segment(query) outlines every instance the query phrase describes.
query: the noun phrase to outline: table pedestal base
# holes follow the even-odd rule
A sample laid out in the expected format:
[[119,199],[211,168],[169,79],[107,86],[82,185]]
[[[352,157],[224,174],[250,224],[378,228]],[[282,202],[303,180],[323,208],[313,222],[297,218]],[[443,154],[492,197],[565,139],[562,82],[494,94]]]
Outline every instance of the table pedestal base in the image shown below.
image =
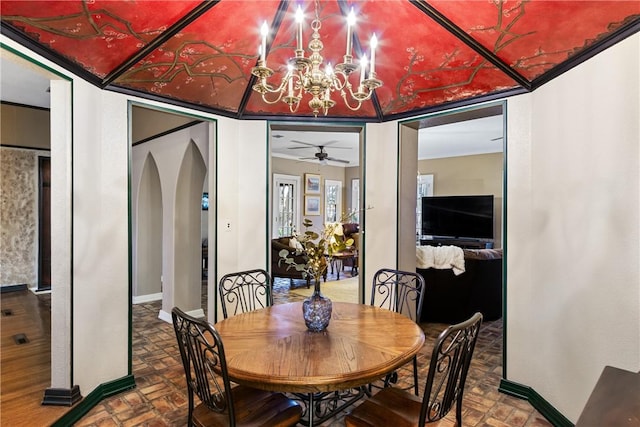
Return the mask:
[[330,392],[302,394],[304,393],[290,393],[290,397],[300,403],[303,408],[303,415],[300,424],[311,427],[318,425],[333,417],[346,408],[365,396],[370,396],[369,392],[366,386],[346,390]]

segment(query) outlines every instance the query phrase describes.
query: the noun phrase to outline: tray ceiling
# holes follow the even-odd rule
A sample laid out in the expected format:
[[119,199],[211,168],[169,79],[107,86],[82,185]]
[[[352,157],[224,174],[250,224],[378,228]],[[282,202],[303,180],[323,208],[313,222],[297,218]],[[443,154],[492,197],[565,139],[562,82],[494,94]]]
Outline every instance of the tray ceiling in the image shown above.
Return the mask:
[[[325,119],[338,120],[386,121],[533,90],[602,50],[640,30],[640,1],[592,0],[477,0],[469,1],[433,0],[423,1],[385,0],[381,1],[319,1],[324,62],[341,63],[346,39],[345,17],[352,6],[358,16],[354,41],[355,57],[368,52],[368,39],[374,32],[380,41],[375,55],[377,76],[385,83],[357,112],[350,111],[339,101]],[[274,77],[281,77],[295,44],[294,13],[297,2],[267,0],[175,1],[129,1],[107,0],[77,1],[20,1],[4,0],[0,3],[2,33],[46,57],[101,88],[123,92],[236,118],[314,117],[304,98],[297,113],[292,115],[285,104],[267,105],[251,89],[255,81],[250,72],[258,60],[259,25],[266,20],[271,29],[267,45],[267,63],[276,70]],[[313,2],[300,2],[309,23],[313,14]],[[305,46],[310,36],[310,25],[305,25]]]

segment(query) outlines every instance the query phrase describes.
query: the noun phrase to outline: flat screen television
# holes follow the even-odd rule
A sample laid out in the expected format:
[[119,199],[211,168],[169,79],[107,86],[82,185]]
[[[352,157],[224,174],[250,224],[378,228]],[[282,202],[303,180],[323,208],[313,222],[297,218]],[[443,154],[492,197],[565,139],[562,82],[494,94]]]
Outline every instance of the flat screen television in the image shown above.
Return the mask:
[[471,195],[469,196],[438,196],[422,198],[421,228],[423,236],[430,236],[459,238],[494,239],[494,195]]

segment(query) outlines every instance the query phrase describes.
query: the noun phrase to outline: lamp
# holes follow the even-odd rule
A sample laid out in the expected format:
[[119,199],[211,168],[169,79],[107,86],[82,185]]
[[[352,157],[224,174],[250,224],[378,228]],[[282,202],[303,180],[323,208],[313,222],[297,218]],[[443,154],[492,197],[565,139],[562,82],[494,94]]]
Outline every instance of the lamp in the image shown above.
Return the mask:
[[[287,104],[292,113],[296,112],[304,95],[310,95],[309,106],[316,117],[321,110],[325,116],[336,103],[331,97],[332,93],[339,93],[347,107],[353,111],[357,111],[365,100],[369,100],[376,89],[383,85],[382,81],[376,78],[375,65],[375,51],[378,43],[375,33],[370,40],[371,58],[369,62],[366,56],[361,57],[359,83],[355,91],[350,80],[350,75],[358,69],[358,65],[353,63],[352,48],[352,33],[356,18],[352,8],[347,18],[347,37],[345,53],[342,63],[336,65],[334,70],[330,63],[323,67],[323,58],[321,54],[323,47],[319,32],[321,25],[318,8],[318,0],[315,0],[315,18],[310,25],[313,31],[308,47],[312,53],[307,59],[303,45],[303,36],[304,14],[299,5],[296,12],[296,43],[295,56],[289,60],[287,72],[278,86],[273,86],[266,81],[275,72],[266,64],[266,41],[269,29],[265,21],[261,26],[261,35],[260,56],[257,66],[252,68],[252,74],[258,78],[258,82],[251,88],[260,94],[266,104],[274,104],[281,101]],[[268,94],[278,94],[275,99],[268,99]]]

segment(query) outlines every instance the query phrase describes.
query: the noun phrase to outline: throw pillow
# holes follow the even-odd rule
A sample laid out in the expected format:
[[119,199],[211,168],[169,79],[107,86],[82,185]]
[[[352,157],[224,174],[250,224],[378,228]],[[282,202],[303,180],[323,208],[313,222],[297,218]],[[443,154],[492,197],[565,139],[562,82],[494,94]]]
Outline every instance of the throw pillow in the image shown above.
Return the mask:
[[303,248],[301,243],[297,241],[298,240],[294,237],[293,237],[289,239],[289,246],[290,248],[298,250],[302,250]]

